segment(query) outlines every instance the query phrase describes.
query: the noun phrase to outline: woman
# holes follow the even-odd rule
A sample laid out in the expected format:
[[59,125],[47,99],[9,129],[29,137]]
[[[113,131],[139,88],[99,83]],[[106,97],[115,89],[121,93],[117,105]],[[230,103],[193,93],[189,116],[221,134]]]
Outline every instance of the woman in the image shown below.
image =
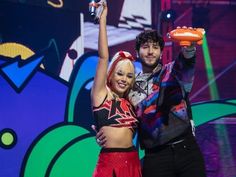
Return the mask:
[[140,163],[137,152],[132,144],[133,134],[136,128],[138,122],[134,113],[133,108],[126,98],[127,95],[134,82],[135,72],[133,62],[132,64],[133,58],[128,52],[121,51],[115,54],[108,69],[108,57],[109,59],[106,27],[107,5],[103,2],[103,11],[100,17],[99,24],[99,39],[98,44],[99,60],[93,86],[91,93],[91,99],[96,126],[98,130],[101,129],[106,139],[105,147],[101,151],[96,168],[92,177],[141,177],[141,172]]

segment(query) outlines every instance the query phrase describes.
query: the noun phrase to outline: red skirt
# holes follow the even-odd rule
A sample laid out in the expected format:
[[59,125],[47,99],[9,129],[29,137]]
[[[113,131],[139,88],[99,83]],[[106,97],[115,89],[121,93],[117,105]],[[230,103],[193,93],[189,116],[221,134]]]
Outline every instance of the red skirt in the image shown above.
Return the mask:
[[112,148],[102,149],[101,153],[100,153],[96,168],[94,172],[93,177],[141,177],[141,168],[140,161],[138,156],[138,152],[132,147],[133,148]]

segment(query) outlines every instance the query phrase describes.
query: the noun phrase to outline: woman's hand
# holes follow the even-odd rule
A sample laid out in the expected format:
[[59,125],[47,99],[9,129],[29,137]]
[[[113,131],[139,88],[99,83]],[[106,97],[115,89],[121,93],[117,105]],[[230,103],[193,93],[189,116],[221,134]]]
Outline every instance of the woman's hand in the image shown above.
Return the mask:
[[106,18],[107,16],[108,10],[106,1],[102,0],[99,2],[98,1],[99,6],[102,6],[103,8],[102,13],[101,11],[100,20],[102,18]]
[[97,23],[102,19],[106,19],[107,15],[107,11],[108,11],[106,0],[103,0],[99,1],[99,2],[95,4],[96,8],[95,23]]

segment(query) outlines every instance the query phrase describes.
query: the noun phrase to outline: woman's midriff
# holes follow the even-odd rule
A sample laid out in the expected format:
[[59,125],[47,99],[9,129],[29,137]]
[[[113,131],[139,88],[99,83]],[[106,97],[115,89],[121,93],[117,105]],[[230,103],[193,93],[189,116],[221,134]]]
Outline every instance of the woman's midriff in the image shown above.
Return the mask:
[[105,143],[106,148],[127,148],[132,146],[133,145],[132,140],[133,136],[133,132],[128,128],[119,128],[113,127],[105,126],[101,128],[105,137],[106,137],[106,145]]

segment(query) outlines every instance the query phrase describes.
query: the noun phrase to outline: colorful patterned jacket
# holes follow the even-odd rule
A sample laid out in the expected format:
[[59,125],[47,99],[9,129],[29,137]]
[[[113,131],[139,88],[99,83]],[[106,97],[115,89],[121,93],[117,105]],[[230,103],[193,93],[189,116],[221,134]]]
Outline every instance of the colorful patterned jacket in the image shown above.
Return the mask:
[[159,64],[153,73],[139,73],[136,77],[136,81],[133,90],[130,92],[129,97],[130,102],[134,105],[136,109],[136,113],[140,123],[139,130],[139,136],[141,148],[151,148],[168,143],[175,139],[177,137],[183,134],[188,130],[191,129],[190,118],[191,120],[191,113],[189,105],[187,96],[191,89],[193,83],[194,75],[195,56],[189,59],[185,59],[181,53],[176,60],[165,65]]

